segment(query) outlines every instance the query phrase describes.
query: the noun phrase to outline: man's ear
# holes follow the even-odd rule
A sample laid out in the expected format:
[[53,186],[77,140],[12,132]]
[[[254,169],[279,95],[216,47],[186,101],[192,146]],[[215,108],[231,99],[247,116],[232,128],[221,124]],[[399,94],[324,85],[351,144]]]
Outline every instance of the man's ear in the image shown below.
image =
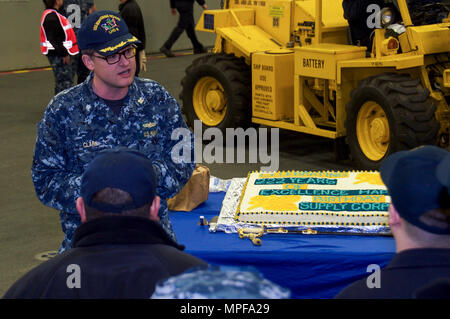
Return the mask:
[[85,205],[84,201],[82,197],[78,197],[80,198],[77,198],[76,205],[77,212],[78,212],[81,218],[82,223],[86,222],[86,214]]
[[94,69],[94,64],[90,56],[85,54],[83,55],[82,56],[82,60],[88,70],[93,71]]
[[160,206],[160,198],[159,196],[155,196],[151,206],[150,209],[150,219],[155,221],[159,221],[160,219],[158,214]]
[[401,223],[401,219],[399,214],[393,204],[391,203],[389,207],[389,224],[391,227],[394,226],[398,225]]

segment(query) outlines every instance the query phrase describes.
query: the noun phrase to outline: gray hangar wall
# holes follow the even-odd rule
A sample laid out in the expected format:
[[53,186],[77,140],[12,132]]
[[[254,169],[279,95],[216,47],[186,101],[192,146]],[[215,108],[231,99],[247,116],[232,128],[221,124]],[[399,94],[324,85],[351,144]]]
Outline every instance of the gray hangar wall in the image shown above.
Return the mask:
[[[44,67],[49,65],[48,60],[41,54],[39,44],[39,32],[41,16],[44,10],[44,6],[42,0],[0,0],[0,38],[3,44],[0,53],[0,71],[5,71]],[[157,53],[178,21],[178,15],[172,17],[169,0],[137,0],[143,12],[147,39],[147,53]],[[94,0],[98,10],[109,10],[118,11],[119,0]],[[193,46],[184,32],[172,49],[176,50],[189,49]],[[207,34],[203,32],[197,32],[198,39],[206,46],[213,46],[215,38],[213,34]],[[207,0],[208,9],[216,9],[220,7],[220,0]],[[195,3],[194,17],[197,22],[203,9]]]

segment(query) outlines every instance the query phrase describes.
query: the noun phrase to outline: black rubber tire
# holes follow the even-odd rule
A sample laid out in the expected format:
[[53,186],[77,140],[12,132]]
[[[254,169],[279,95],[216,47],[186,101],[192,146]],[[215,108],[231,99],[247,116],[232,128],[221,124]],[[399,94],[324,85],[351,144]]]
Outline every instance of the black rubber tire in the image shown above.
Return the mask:
[[[209,54],[196,59],[186,70],[185,77],[181,80],[182,90],[180,97],[183,103],[182,109],[186,117],[188,126],[194,127],[194,121],[200,119],[195,111],[193,104],[193,93],[196,83],[202,78],[206,76],[212,77],[219,81],[224,89],[227,103],[227,110],[224,118],[219,124],[215,126],[225,133],[226,128],[236,128],[240,127],[245,129],[251,126],[251,113],[252,109],[251,100],[251,77],[250,68],[243,59],[240,59],[230,54]],[[203,124],[204,129],[209,127]]]
[[[357,88],[352,91],[350,101],[346,107],[347,117],[346,121],[347,135],[347,141],[353,161],[361,169],[375,170],[379,168],[386,157],[395,152],[413,148],[422,145],[431,144],[435,146],[440,125],[435,116],[436,106],[429,98],[430,92],[422,86],[419,79],[412,79],[408,74],[384,73],[360,81]],[[358,141],[356,130],[358,114],[363,104],[368,101],[375,101],[382,107],[388,120],[390,132],[389,146],[384,157],[377,161],[370,160],[363,152]]]
[[336,163],[337,162],[343,161],[349,159],[349,155],[350,151],[349,150],[348,145],[346,142],[345,137],[340,137],[334,140],[334,151]]

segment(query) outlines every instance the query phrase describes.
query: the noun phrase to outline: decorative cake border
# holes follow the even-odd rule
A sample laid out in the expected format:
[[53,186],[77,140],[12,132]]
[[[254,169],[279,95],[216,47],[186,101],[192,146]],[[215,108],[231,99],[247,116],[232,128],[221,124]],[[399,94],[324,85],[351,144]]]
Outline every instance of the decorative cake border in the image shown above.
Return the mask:
[[238,222],[238,218],[240,211],[241,204],[244,196],[245,191],[247,187],[248,181],[251,174],[254,173],[261,172],[259,171],[250,171],[247,175],[247,177],[243,187],[239,201],[238,207],[237,208],[235,214],[234,220]]
[[369,223],[347,222],[291,222],[287,221],[276,223],[271,223],[260,221],[241,221],[241,223],[245,223],[259,225],[282,225],[305,226],[358,226],[380,226],[387,227],[390,225],[387,223]]
[[261,224],[252,224],[245,222],[241,222],[233,224],[218,224],[212,232],[221,231],[227,233],[237,233],[240,228],[254,228],[258,229],[262,226],[264,226],[266,230],[277,230],[281,228],[289,232],[300,232],[314,230],[319,234],[323,233],[341,235],[339,234],[352,235],[375,235],[392,236],[392,234],[389,226],[355,226],[333,225],[285,225],[265,223]]
[[[387,217],[390,215],[387,213],[375,213],[368,215],[362,215],[358,213],[352,214],[346,213],[324,212],[239,212],[238,215],[297,215],[295,216],[304,215],[331,216],[336,217],[364,218],[383,217]],[[388,223],[372,222],[312,222],[280,222],[275,224],[286,225],[321,225],[352,226],[388,226]],[[243,221],[235,220],[240,222],[252,224],[270,224],[272,223],[253,221]]]

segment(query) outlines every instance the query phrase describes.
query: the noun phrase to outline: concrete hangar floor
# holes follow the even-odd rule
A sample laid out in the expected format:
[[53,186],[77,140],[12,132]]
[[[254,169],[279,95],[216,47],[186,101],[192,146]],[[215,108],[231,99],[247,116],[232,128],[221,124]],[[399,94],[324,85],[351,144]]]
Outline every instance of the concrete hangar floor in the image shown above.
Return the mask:
[[[45,108],[51,99],[54,85],[54,79],[51,69],[0,73],[0,94],[1,98],[0,115],[0,263],[0,297],[4,294],[14,281],[46,259],[51,257],[58,249],[63,237],[58,212],[41,204],[35,194],[30,171],[36,135],[36,125],[41,119]],[[333,148],[333,141],[325,138],[315,137],[299,133],[279,130],[279,151],[278,170],[350,170],[355,169],[350,161],[336,163]],[[151,56],[147,72],[140,75],[159,82],[180,102],[179,95],[181,91],[180,81],[184,75],[184,70],[198,55],[179,52],[175,58],[164,58],[160,55]],[[236,177],[245,177],[249,171],[259,170],[261,166],[269,166],[268,162],[250,163],[248,152],[244,163],[226,163],[225,156],[230,149],[224,148],[224,163],[214,162],[210,164],[203,162],[210,169],[211,175],[225,179]],[[267,153],[270,157],[271,147]]]

